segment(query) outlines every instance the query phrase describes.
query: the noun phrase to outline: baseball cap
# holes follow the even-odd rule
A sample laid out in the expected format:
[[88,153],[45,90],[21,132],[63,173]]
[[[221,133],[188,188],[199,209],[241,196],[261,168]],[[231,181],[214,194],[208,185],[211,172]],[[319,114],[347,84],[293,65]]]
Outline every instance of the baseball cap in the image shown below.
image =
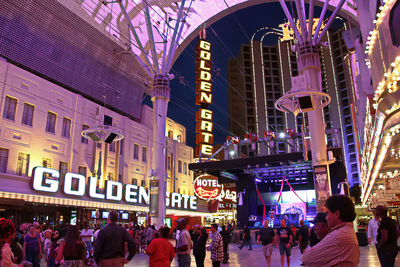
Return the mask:
[[313,221],[310,222],[314,223],[321,222],[327,223],[327,222],[326,218],[327,214],[326,212],[318,212]]

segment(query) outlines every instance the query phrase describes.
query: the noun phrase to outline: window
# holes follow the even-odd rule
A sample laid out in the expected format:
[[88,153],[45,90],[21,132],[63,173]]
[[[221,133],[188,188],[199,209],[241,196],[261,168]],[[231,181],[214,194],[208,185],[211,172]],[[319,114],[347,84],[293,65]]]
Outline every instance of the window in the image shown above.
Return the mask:
[[141,185],[142,187],[146,187],[146,180],[141,180]]
[[167,169],[170,170],[171,170],[172,164],[172,157],[169,155],[167,158]]
[[[86,178],[87,178],[87,174],[86,171],[87,173],[86,167],[82,166],[79,166],[78,169],[78,173],[82,175]],[[78,190],[79,184],[79,183],[77,179],[73,179],[72,182],[72,187],[74,190]]]
[[60,177],[60,178],[64,178],[65,174],[68,172],[68,163],[60,161],[59,167]]
[[29,125],[27,126],[32,126],[34,110],[34,106],[30,104],[26,103],[24,103],[24,106],[22,120],[22,124]]
[[169,138],[173,138],[173,131],[169,130],[168,131],[167,135]]
[[52,160],[48,158],[43,158],[42,162],[42,166],[46,168],[52,168]]
[[182,173],[182,161],[178,160],[178,172],[181,173]]
[[133,157],[135,160],[139,160],[139,146],[138,144],[134,144],[134,150]]
[[114,174],[112,173],[108,173],[107,180],[113,181],[114,179]]
[[133,185],[137,185],[137,179],[136,178],[132,178],[132,180],[131,184]]
[[13,121],[15,120],[15,116],[17,103],[17,99],[6,96],[4,109],[3,114],[3,118],[5,118]]
[[0,148],[0,172],[5,173],[6,173],[7,169],[8,157],[9,150],[4,148]]
[[187,164],[185,161],[183,164],[183,173],[186,174],[187,174]]
[[182,136],[180,135],[177,136],[177,140],[180,144],[182,141]]
[[53,133],[55,133],[55,128],[57,115],[54,113],[49,111],[48,113],[46,127],[46,132]]
[[78,169],[78,173],[86,177],[87,177],[87,168],[83,166],[79,166]]
[[109,145],[109,151],[111,152],[115,152],[115,142],[111,142]]
[[142,162],[147,162],[147,147],[142,147]]
[[30,154],[19,152],[18,157],[17,165],[17,169],[16,174],[22,176],[28,176],[29,166],[30,158]]
[[123,155],[124,149],[124,139],[121,139],[119,142],[119,151],[120,155]]
[[71,124],[71,119],[65,117],[63,118],[62,131],[62,137],[69,138],[70,138]]
[[101,143],[97,143],[96,146],[98,149],[102,149],[102,144]]
[[[82,136],[81,137],[81,143],[88,144],[88,139]],[[82,131],[83,131],[89,128],[89,126],[84,124],[82,126]]]

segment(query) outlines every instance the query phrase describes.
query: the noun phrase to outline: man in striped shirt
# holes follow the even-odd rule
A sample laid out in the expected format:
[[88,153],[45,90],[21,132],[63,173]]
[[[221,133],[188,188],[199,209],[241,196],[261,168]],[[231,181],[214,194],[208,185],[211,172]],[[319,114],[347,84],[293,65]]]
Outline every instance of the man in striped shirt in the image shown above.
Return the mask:
[[321,266],[328,267],[332,266],[339,267],[353,267],[358,266],[359,262],[360,254],[358,242],[353,227],[353,222],[356,216],[354,204],[349,197],[342,195],[334,195],[327,199],[325,206],[327,209],[328,214],[326,218],[327,222],[328,222],[329,232],[318,244],[311,248],[305,249],[302,259],[304,266]]
[[219,232],[218,231],[218,225],[216,224],[212,224],[210,229],[213,235],[213,238],[211,244],[207,249],[207,250],[211,251],[211,255],[212,265],[214,267],[220,267],[220,264],[224,257],[223,246],[223,241],[221,236]]

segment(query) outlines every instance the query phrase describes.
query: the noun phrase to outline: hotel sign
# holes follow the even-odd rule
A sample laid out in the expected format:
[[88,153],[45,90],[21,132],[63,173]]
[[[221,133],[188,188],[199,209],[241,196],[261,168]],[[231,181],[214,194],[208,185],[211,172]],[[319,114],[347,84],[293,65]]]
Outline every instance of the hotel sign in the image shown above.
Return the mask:
[[205,175],[201,175],[196,178],[193,183],[194,183],[194,191],[197,196],[202,199],[207,200],[213,200],[218,198],[222,192],[223,188],[223,186],[218,183],[218,177],[206,174]]
[[[99,193],[97,185],[98,178],[94,177],[89,177],[88,183],[86,183],[86,177],[80,174],[71,173],[69,172],[65,174],[63,183],[61,183],[59,170],[42,167],[37,167],[33,169],[32,186],[35,191],[49,193],[57,193],[62,186],[62,193],[70,196],[81,197],[85,196],[99,201],[110,200],[110,201],[125,202],[129,204],[136,204],[149,205],[150,196],[148,191],[144,187],[131,184],[123,184],[119,182],[107,180],[104,194],[100,192]],[[170,193],[166,192],[166,206],[172,208],[180,208],[193,210],[197,210],[197,198],[194,196],[185,195],[177,193]]]
[[205,174],[197,177],[193,182],[194,186],[194,191],[197,196],[202,199],[207,200],[217,200],[221,203],[228,203],[236,206],[237,198],[236,189],[231,183],[226,187],[218,183],[218,177],[207,174]]
[[212,102],[213,95],[212,94],[212,85],[211,62],[211,44],[201,38],[196,50],[196,105],[199,105],[200,107],[196,114],[196,156],[202,155],[207,156],[211,156],[213,152],[213,113],[208,107]]

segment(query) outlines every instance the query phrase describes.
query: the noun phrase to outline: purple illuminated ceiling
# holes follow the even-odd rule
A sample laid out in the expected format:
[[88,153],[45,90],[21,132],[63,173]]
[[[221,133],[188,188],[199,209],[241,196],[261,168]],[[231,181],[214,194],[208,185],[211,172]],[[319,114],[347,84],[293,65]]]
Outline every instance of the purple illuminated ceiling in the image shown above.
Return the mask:
[[[110,34],[121,46],[132,46],[132,50],[138,55],[141,55],[134,40],[129,31],[126,19],[122,13],[118,3],[110,3],[105,5],[99,0],[57,0],[62,4],[106,34]],[[177,50],[182,51],[186,44],[197,35],[198,29],[205,23],[211,23],[235,11],[249,6],[267,2],[277,2],[273,0],[251,0],[247,1],[243,0],[217,0],[213,1],[209,0],[195,0],[197,1],[185,0],[185,13],[187,13],[186,24],[183,29],[181,38],[177,42],[184,45]],[[176,0],[147,0],[150,7],[149,9],[158,58],[159,61],[164,47],[162,35],[166,35],[166,22],[169,21],[170,29],[167,35],[169,40],[171,40],[172,28],[174,28],[176,15],[181,2]],[[121,0],[125,5],[134,26],[145,49],[150,51],[150,45],[146,27],[146,22],[143,10],[143,0]],[[348,0],[342,8],[345,12],[340,13],[355,18],[356,14],[354,0]],[[337,5],[340,0],[331,0],[330,3],[331,8]],[[320,5],[325,1],[315,0]],[[108,0],[109,3],[114,1]]]

